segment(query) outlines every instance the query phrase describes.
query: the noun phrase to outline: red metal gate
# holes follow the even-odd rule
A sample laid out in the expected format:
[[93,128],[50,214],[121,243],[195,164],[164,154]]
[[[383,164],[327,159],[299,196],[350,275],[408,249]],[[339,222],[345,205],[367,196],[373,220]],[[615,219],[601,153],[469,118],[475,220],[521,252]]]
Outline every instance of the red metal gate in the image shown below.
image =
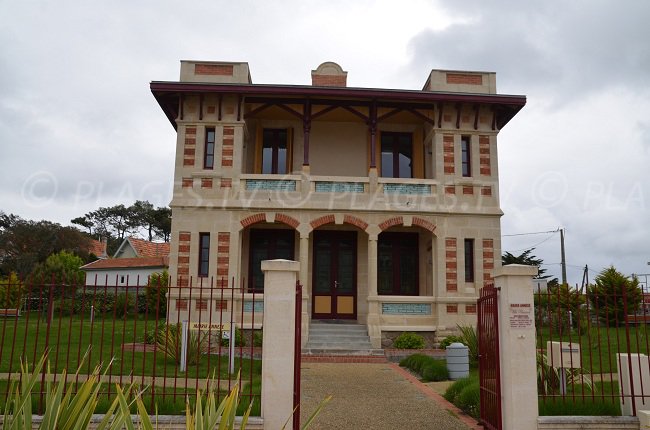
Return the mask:
[[481,289],[478,306],[479,366],[480,394],[480,409],[481,423],[487,430],[502,430],[502,424],[499,348],[498,313],[498,306],[497,301],[498,289],[492,285]]
[[301,329],[302,307],[302,286],[299,281],[296,284],[295,323],[295,333],[294,356],[294,380],[293,403],[294,408],[293,417],[293,429],[296,430],[300,429],[300,412],[301,390]]

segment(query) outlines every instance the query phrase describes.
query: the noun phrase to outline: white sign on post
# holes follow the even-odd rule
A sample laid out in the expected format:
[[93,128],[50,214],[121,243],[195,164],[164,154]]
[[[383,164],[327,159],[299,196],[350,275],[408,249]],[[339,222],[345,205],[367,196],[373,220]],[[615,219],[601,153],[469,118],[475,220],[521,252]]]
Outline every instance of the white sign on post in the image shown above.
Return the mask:
[[579,343],[563,342],[557,342],[547,341],[547,359],[550,366],[556,368],[581,368],[581,352]]
[[509,318],[510,328],[515,329],[525,329],[533,327],[532,312],[532,305],[529,303],[510,303],[510,314]]

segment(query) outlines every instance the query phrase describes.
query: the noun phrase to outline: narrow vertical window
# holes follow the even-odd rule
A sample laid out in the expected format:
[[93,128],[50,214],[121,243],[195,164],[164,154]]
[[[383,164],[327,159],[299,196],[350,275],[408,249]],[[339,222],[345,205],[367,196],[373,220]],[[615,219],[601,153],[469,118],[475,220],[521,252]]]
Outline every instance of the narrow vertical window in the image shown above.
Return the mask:
[[215,128],[206,128],[205,138],[204,159],[204,169],[213,169],[214,165],[215,143]]
[[472,177],[471,168],[471,141],[470,136],[462,136],[461,139],[462,168],[462,177]]
[[264,129],[263,133],[262,152],[262,174],[286,174],[288,170],[288,134],[286,129]]
[[465,282],[474,282],[475,277],[474,268],[474,239],[465,239],[464,242],[465,271]]
[[199,238],[199,266],[198,277],[207,277],[209,269],[210,239],[210,233],[200,233]]

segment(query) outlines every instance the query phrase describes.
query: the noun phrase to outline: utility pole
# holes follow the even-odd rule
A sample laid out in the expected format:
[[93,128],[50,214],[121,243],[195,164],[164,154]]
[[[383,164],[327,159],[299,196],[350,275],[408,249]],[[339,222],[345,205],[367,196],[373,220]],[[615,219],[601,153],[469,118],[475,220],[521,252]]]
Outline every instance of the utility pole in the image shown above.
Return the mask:
[[564,229],[560,229],[561,241],[561,258],[562,280],[562,284],[567,284],[566,265],[565,251],[564,234]]

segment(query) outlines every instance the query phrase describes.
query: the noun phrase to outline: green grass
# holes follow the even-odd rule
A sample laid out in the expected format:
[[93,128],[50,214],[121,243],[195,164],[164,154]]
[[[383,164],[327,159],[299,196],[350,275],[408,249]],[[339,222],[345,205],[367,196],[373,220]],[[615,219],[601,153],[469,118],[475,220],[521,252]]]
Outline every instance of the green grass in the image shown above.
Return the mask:
[[547,327],[538,328],[537,337],[537,347],[545,349],[547,340],[581,343],[582,368],[593,374],[617,372],[616,353],[620,352],[643,353],[648,354],[650,350],[650,328],[646,325],[629,327],[630,349],[627,348],[627,335],[625,327],[594,327],[589,331],[581,332],[579,337],[577,329],[569,333],[565,330],[560,338],[557,330],[550,331]]
[[[149,412],[153,415],[157,409],[159,415],[185,415],[187,397],[193,411],[195,409],[196,397],[196,390],[192,388],[176,387],[155,387],[153,391],[154,399],[154,406]],[[111,387],[110,394],[108,390],[108,385],[104,384],[94,413],[102,414],[107,412],[116,394],[115,386]],[[261,412],[260,404],[261,382],[258,378],[253,380],[252,391],[253,406],[251,416],[259,416]],[[251,387],[248,382],[243,381],[242,399],[238,407],[238,415],[242,415],[248,407],[250,399]],[[40,394],[42,386],[39,381],[35,386],[32,392],[32,407],[35,411],[39,410]],[[146,407],[150,409],[152,392],[149,386],[141,396]],[[9,387],[9,381],[0,381],[0,403],[4,403],[6,391]],[[228,390],[219,390],[219,401],[228,395]],[[137,413],[135,402],[131,407],[133,414]],[[124,382],[123,386],[127,385],[128,381]],[[69,388],[73,384],[68,384]]]
[[[30,363],[44,353],[47,345],[49,352],[50,373],[59,373],[64,369],[75,370],[87,349],[91,346],[89,358],[84,366],[89,372],[98,363],[108,364],[114,356],[114,361],[109,371],[109,375],[141,375],[163,377],[179,377],[185,375],[179,373],[177,364],[159,352],[144,352],[122,351],[122,344],[143,341],[145,329],[152,330],[157,322],[151,320],[146,321],[140,316],[114,321],[110,318],[102,319],[100,315],[91,326],[87,318],[82,318],[78,316],[55,318],[49,328],[49,337],[46,321],[36,318],[37,314],[32,312],[28,322],[27,317],[0,319],[0,337],[3,341],[0,356],[0,372],[19,372],[21,357],[25,357]],[[228,376],[227,346],[221,349],[221,359],[216,354],[204,355],[198,366],[188,366],[188,378],[206,378],[216,372],[223,378]],[[236,357],[235,368],[241,368],[243,380],[249,379],[251,369],[254,375],[259,375],[261,371],[260,361]]]
[[568,415],[587,416],[620,416],[621,414],[618,392],[618,386],[616,382],[612,383],[608,382],[594,382],[595,390],[593,394],[587,388],[579,384],[567,387],[567,393],[565,397],[555,396],[540,397],[539,402],[539,412],[540,416],[564,416]]

